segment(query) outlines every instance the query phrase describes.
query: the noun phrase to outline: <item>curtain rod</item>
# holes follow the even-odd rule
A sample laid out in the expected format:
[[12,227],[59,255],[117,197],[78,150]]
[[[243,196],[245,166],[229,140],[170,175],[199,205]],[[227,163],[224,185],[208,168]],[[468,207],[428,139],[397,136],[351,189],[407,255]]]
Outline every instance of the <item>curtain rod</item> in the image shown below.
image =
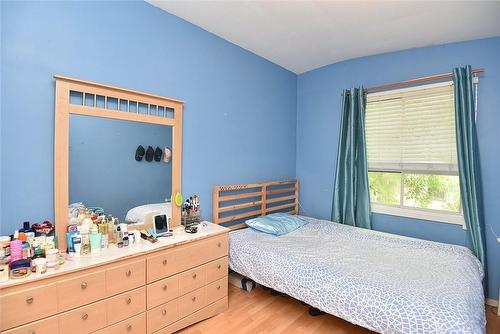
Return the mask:
[[[449,73],[441,74],[423,77],[389,84],[382,85],[365,88],[365,93],[371,93],[376,91],[389,90],[393,88],[401,87],[406,86],[440,80],[446,79],[450,79],[453,77],[453,73]],[[472,70],[473,75],[477,76],[478,75],[485,72],[485,68],[478,68]]]

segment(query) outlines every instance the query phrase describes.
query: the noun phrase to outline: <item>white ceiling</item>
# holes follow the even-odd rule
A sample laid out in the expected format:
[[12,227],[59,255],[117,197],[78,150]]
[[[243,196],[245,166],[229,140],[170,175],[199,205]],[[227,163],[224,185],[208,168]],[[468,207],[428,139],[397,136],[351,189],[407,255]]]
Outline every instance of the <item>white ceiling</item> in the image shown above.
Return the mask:
[[451,2],[433,1],[428,2],[412,1],[387,2],[379,1],[185,1],[147,0],[148,2],[190,22],[233,43],[296,73],[300,73],[342,60],[411,48],[496,36],[500,36],[500,2],[468,1],[455,1]]

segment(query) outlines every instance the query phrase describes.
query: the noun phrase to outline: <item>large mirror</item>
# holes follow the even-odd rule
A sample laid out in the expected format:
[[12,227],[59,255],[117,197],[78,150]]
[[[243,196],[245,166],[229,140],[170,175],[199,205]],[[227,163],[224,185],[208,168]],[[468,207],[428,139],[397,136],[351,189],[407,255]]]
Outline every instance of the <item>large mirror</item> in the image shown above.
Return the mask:
[[[54,143],[54,212],[57,248],[66,249],[66,233],[74,227],[74,213],[81,213],[84,208],[95,208],[100,214],[113,215],[123,223],[132,223],[131,229],[146,229],[151,219],[152,212],[169,216],[170,227],[181,225],[181,220],[182,140],[183,101],[138,91],[61,76],[55,76],[55,120]],[[175,206],[169,202],[173,194],[177,200]],[[82,208],[77,212],[73,210],[73,205]],[[145,152],[137,151],[141,145]]]
[[95,208],[106,215],[111,215],[128,224],[144,224],[147,212],[157,211],[171,218],[172,216],[171,198],[172,192],[172,127],[164,125],[142,123],[130,121],[72,114],[69,121],[69,204],[74,207],[83,206],[87,208]]

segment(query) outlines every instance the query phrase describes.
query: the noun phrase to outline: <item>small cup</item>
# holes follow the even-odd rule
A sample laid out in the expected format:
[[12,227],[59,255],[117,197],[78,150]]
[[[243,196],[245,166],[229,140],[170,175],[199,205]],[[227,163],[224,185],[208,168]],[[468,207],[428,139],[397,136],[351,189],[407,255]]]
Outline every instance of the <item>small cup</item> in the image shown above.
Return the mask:
[[50,249],[46,251],[46,258],[47,262],[49,265],[58,262],[58,258],[59,250],[57,249]]
[[45,274],[47,270],[47,259],[45,258],[35,258],[37,259],[33,259],[32,261],[35,266],[37,275]]

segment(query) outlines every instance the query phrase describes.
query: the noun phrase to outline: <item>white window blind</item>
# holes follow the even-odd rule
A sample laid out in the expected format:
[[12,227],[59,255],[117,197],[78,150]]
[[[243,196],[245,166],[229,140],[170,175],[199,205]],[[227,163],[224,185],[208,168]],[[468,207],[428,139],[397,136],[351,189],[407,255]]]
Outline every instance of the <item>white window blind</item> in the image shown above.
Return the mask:
[[458,169],[456,153],[454,97],[452,82],[447,82],[377,93],[367,94],[366,117],[366,140],[369,170],[385,171],[431,171],[449,173],[456,173]]

